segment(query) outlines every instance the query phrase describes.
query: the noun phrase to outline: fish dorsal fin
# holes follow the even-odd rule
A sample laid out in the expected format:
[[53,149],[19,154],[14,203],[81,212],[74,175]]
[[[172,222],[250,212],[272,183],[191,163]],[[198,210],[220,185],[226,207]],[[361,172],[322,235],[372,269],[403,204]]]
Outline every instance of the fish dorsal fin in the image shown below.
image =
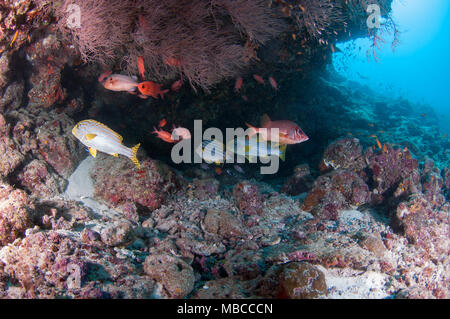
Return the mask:
[[98,135],[94,134],[86,134],[85,136],[88,141],[93,139]]
[[268,127],[268,125],[269,125],[271,121],[270,117],[266,114],[263,114],[261,118],[261,123],[260,123],[261,125],[259,126],[264,127]]
[[95,158],[97,154],[97,150],[93,148],[89,147],[89,151],[91,155]]
[[105,125],[97,121],[93,120],[87,120],[90,122],[105,129],[112,134],[117,138],[118,138],[121,143],[123,141],[123,137],[119,134],[114,131]]

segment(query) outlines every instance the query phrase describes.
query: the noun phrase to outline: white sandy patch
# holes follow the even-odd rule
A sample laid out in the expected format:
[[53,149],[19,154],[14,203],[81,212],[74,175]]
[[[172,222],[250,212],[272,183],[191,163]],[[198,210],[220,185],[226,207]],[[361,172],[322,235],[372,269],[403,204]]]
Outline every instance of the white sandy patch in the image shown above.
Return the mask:
[[87,156],[79,165],[68,180],[68,185],[64,194],[63,195],[64,199],[78,201],[83,203],[83,205],[89,208],[94,212],[100,215],[115,218],[123,218],[123,214],[109,208],[105,205],[94,199],[94,186],[93,181],[90,175],[90,172],[94,165],[96,159],[91,156]]
[[362,272],[347,268],[343,269],[327,269],[319,265],[317,266],[325,275],[328,291],[328,299],[380,299],[389,297],[390,295],[387,291],[387,287],[385,286],[388,276],[381,273],[370,271]]
[[94,185],[89,173],[95,163],[95,158],[88,156],[82,161],[73,173],[68,180],[68,185],[64,194],[68,199],[76,200],[80,200],[84,197],[92,197],[94,193]]

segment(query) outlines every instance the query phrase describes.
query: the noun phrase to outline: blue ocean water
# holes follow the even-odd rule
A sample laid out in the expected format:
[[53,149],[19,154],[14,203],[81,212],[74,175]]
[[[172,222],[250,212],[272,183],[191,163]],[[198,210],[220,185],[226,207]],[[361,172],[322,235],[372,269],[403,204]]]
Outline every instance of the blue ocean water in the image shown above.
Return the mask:
[[384,93],[388,96],[399,96],[420,104],[428,104],[432,106],[439,120],[442,133],[450,135],[450,87],[449,83],[450,67],[450,0],[394,0],[392,7],[392,16],[400,31],[400,43],[393,51],[391,45],[393,34],[383,34],[385,42],[380,50],[375,51],[380,61],[376,61],[371,54],[367,57],[367,50],[371,46],[368,38],[338,44],[337,46],[342,52],[334,54],[333,62],[335,67],[341,74],[350,79],[366,85],[378,92]]

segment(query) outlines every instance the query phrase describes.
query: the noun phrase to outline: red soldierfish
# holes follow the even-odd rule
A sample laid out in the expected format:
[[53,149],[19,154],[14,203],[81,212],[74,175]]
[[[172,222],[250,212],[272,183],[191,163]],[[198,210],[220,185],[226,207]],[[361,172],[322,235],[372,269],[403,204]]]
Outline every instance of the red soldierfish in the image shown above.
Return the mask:
[[155,127],[153,133],[158,135],[157,136],[157,137],[168,143],[176,143],[180,140],[176,140],[172,139],[172,134],[169,132],[163,130],[159,130],[159,132]]
[[264,140],[269,140],[273,141],[276,140],[276,136],[272,136],[275,132],[274,130],[272,134],[272,129],[279,129],[279,135],[278,139],[280,144],[295,144],[303,142],[308,140],[309,138],[301,129],[297,124],[293,122],[288,120],[284,120],[272,121],[267,114],[264,114],[261,120],[261,128],[257,128],[247,124],[252,130],[249,135],[250,137],[256,134],[260,134]]
[[167,123],[166,119],[164,118],[159,122],[158,126],[160,127],[164,127]]
[[277,83],[273,77],[269,77],[269,81],[272,87],[276,90],[278,90],[278,86]]
[[163,100],[164,98],[164,94],[170,91],[168,89],[164,90],[161,90],[162,85],[151,81],[144,81],[146,82],[139,83],[137,86],[139,90],[140,93],[146,96],[151,96],[155,98],[156,99],[158,99],[159,94]]
[[179,90],[182,86],[182,80],[181,79],[174,82],[173,83],[171,86],[171,90],[175,92]]
[[243,80],[242,77],[238,77],[240,78],[236,78],[238,79],[236,80],[234,88],[236,93],[239,92],[239,91],[241,88],[243,84]]
[[144,79],[145,77],[145,67],[144,60],[142,56],[139,56],[137,59],[137,64],[139,73],[141,77],[141,79]]
[[260,76],[256,74],[254,74],[253,77],[258,83],[265,85],[265,83],[264,79]]

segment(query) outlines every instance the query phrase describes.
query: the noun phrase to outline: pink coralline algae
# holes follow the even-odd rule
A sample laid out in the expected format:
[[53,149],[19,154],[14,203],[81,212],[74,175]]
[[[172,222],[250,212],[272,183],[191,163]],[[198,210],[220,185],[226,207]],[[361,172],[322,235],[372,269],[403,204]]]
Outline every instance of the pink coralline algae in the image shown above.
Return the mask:
[[23,168],[23,169],[17,176],[18,179],[23,187],[35,195],[44,198],[51,198],[63,192],[66,186],[66,180],[62,178],[58,175],[54,173],[50,172],[45,162],[41,160],[33,160]]
[[107,227],[102,230],[100,235],[102,242],[109,246],[124,246],[131,243],[135,238],[135,230],[130,222],[120,222],[120,223],[112,225]]
[[434,167],[434,164],[432,160],[427,160],[421,173],[422,192],[428,201],[433,205],[437,207],[442,206],[445,202],[445,197],[443,192],[444,184],[444,177],[441,176],[443,175],[445,176],[445,170],[442,175],[439,169]]
[[[24,110],[19,111],[9,111],[7,119],[0,114],[0,160],[0,175],[7,177],[11,177],[20,183],[20,179],[24,178],[24,185],[28,186],[40,184],[46,184],[49,177],[40,176],[41,181],[37,181],[38,172],[33,168],[39,167],[40,174],[42,175],[44,169],[57,180],[56,184],[61,185],[50,192],[56,192],[60,191],[64,188],[63,183],[55,174],[66,179],[73,172],[76,166],[81,159],[80,147],[72,137],[71,133],[71,129],[74,124],[72,120],[65,115],[58,115],[58,119],[55,119],[57,114],[38,112],[36,115]],[[41,160],[27,167],[28,172],[22,171],[21,177],[13,176],[21,172],[15,171],[21,166],[26,166],[34,159]]]
[[32,63],[33,72],[30,80],[31,88],[28,92],[28,96],[30,101],[29,108],[49,108],[64,101],[67,97],[66,89],[62,87],[61,81],[62,71],[65,65],[72,65],[76,54],[75,49],[68,46],[64,46],[58,38],[54,34],[50,34],[27,47],[28,60]]
[[[11,59],[10,55],[6,54],[0,54],[0,88],[6,87],[6,86],[10,80],[11,74]],[[1,92],[0,90],[0,94],[1,96]]]
[[202,200],[209,198],[214,198],[217,194],[218,193],[220,184],[216,179],[212,178],[204,178],[200,179],[194,179],[193,184],[193,188],[192,193],[195,198]]
[[[142,274],[137,274],[136,268],[132,261],[117,258],[114,251],[102,245],[100,241],[95,241],[89,244],[83,244],[78,241],[52,231],[44,232],[38,231],[29,235],[20,241],[16,241],[2,250],[2,261],[0,261],[0,276],[7,285],[0,293],[11,298],[138,298],[149,298],[154,292],[154,282],[148,277]],[[4,263],[2,275],[2,262]]]
[[294,167],[294,173],[292,177],[286,181],[281,190],[281,191],[290,195],[295,196],[308,191],[311,189],[314,180],[311,174],[310,168],[309,168],[308,164],[302,164]]
[[26,229],[32,226],[32,217],[34,206],[32,202],[24,191],[14,189],[8,185],[0,182],[0,247],[14,241],[14,240],[23,236]]
[[0,114],[0,133],[1,137],[0,144],[0,176],[7,176],[20,166],[20,164],[24,161],[25,157],[18,149],[14,142],[10,136],[10,125],[7,124],[4,116]]
[[351,208],[352,206],[357,207],[370,202],[370,193],[369,188],[362,178],[352,171],[339,169],[327,174],[323,175],[316,179],[312,189],[308,194],[302,205],[302,209],[311,213],[321,219],[337,220],[338,216],[338,212],[342,210]]
[[365,159],[372,174],[373,190],[373,198],[374,203],[380,203],[391,197],[397,198],[404,197],[414,193],[420,192],[421,188],[420,183],[420,175],[418,167],[418,161],[412,157],[410,151],[399,148],[396,148],[386,143],[386,150],[374,151],[370,148],[364,154]]
[[243,181],[235,186],[233,190],[233,194],[237,205],[239,209],[243,214],[248,215],[258,215],[262,214],[263,199],[256,185],[251,183],[247,181]]
[[308,263],[302,262],[294,262],[284,265],[281,276],[281,281],[282,291],[279,297],[293,299],[311,299],[319,297],[321,295],[327,296],[327,287],[324,274],[314,266]]
[[95,196],[113,207],[117,207],[126,203],[135,203],[150,211],[157,209],[163,204],[169,194],[177,190],[181,184],[181,180],[168,166],[161,162],[147,159],[141,161],[141,168],[138,173],[132,162],[125,158],[120,157],[118,158],[101,154],[97,156],[95,166],[91,174],[94,181],[95,191]]
[[203,222],[204,224],[204,229],[208,232],[219,235],[225,238],[239,237],[243,237],[244,231],[241,222],[231,213],[218,210],[210,209],[207,213]]
[[326,149],[324,153],[321,161],[319,165],[321,172],[324,172],[335,169],[347,169],[352,170],[356,172],[363,170],[366,166],[363,155],[363,150],[359,140],[355,138],[343,138],[345,139],[340,139],[330,144]]
[[145,259],[144,266],[144,270],[147,275],[161,284],[163,288],[163,294],[168,297],[173,298],[184,298],[191,292],[194,287],[195,278],[193,268],[182,259],[166,254],[152,254]]
[[395,228],[400,230],[406,237],[410,243],[425,250],[430,259],[431,258],[437,262],[443,262],[448,256],[448,250],[450,246],[450,218],[450,204],[448,203],[438,209],[423,195],[417,195],[410,198],[410,200],[399,204],[397,208],[396,213],[392,218],[392,222]]
[[450,169],[446,168],[445,168],[443,173],[444,177],[444,181],[445,189],[448,191],[446,192],[450,192]]
[[80,144],[73,138],[71,131],[75,123],[67,116],[61,114],[54,118],[50,118],[42,116],[37,118],[35,124],[38,127],[37,132],[37,138],[39,145],[39,155],[61,176],[67,179],[75,169],[77,164],[81,161],[82,155]]

